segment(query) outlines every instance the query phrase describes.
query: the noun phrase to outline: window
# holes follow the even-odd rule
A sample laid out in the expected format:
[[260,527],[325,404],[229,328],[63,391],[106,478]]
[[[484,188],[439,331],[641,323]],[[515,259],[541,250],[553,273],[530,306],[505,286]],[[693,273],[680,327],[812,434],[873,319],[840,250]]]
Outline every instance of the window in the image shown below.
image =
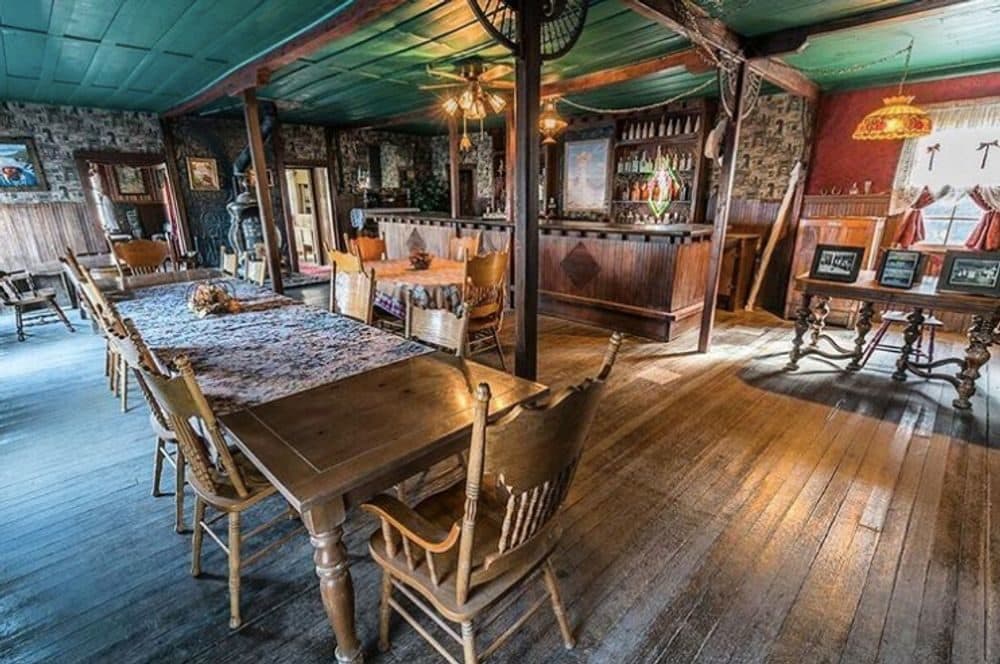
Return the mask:
[[923,244],[946,246],[958,246],[963,245],[981,218],[982,210],[971,200],[967,194],[963,193],[958,197],[950,196],[934,202],[923,210],[923,214],[926,236]]

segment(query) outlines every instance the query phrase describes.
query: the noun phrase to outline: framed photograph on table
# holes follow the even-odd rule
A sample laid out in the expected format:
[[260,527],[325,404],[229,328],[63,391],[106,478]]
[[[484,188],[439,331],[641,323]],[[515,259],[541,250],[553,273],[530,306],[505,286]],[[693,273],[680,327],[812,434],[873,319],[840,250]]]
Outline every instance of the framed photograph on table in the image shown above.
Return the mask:
[[565,210],[572,212],[603,212],[609,208],[609,182],[610,138],[586,140],[566,141],[565,146],[563,197]]
[[1000,252],[947,251],[937,286],[938,291],[949,291],[1000,297]]
[[864,247],[829,245],[819,244],[816,248],[809,276],[815,279],[848,283],[853,283],[857,278],[860,272],[865,251]]
[[920,280],[925,258],[922,253],[917,251],[891,249],[886,251],[878,271],[877,281],[881,286],[893,288],[910,289]]

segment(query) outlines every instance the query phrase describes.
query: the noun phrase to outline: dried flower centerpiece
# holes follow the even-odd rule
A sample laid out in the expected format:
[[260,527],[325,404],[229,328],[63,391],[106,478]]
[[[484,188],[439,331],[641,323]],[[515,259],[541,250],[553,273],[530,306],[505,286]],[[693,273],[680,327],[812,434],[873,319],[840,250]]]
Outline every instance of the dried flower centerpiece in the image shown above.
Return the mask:
[[410,254],[409,259],[413,269],[416,270],[425,270],[429,268],[433,260],[433,255],[425,251],[415,251]]
[[203,318],[211,314],[238,313],[242,308],[241,303],[235,297],[228,284],[221,282],[209,282],[195,285],[190,290],[187,297],[188,307],[198,318]]

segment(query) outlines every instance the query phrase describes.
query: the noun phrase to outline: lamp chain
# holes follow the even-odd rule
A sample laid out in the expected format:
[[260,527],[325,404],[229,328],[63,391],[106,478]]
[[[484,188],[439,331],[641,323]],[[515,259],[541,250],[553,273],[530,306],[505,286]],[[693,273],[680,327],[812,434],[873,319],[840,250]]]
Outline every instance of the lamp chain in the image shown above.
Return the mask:
[[621,114],[645,111],[661,106],[667,105],[673,102],[694,94],[706,88],[715,83],[715,78],[710,78],[697,86],[663,101],[658,101],[654,103],[636,107],[612,109],[595,107],[573,101],[565,97],[558,98],[557,101],[585,111],[602,114]]

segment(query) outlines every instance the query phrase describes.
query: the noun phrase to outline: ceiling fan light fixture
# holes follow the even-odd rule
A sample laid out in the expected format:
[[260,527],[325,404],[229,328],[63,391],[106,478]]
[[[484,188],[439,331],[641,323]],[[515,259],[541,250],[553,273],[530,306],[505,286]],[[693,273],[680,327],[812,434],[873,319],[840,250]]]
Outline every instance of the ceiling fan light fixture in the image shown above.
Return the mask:
[[494,113],[498,114],[504,111],[507,104],[506,100],[501,96],[495,93],[487,93],[487,100]]
[[450,116],[454,116],[459,109],[459,101],[455,97],[451,96],[443,100],[442,106],[446,114]]
[[466,151],[472,148],[472,143],[467,132],[468,131],[464,131],[462,137],[460,141],[459,147],[461,151]]

